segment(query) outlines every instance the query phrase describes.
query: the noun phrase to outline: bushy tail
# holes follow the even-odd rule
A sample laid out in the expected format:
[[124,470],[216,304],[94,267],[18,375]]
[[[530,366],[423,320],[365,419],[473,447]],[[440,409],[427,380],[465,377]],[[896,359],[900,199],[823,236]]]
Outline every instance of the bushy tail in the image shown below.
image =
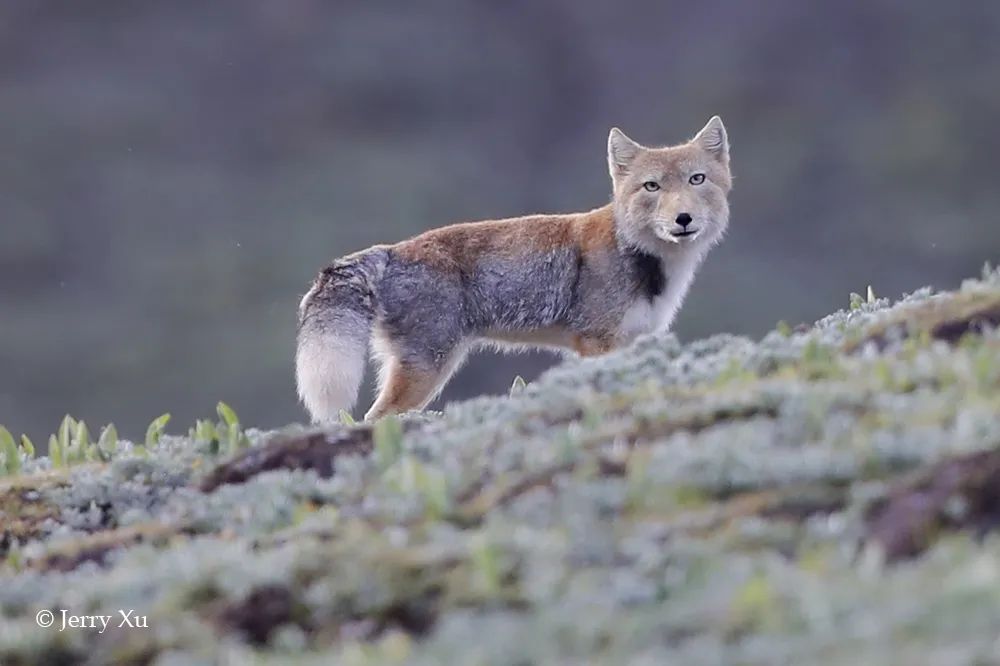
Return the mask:
[[300,304],[296,360],[296,376],[298,395],[315,423],[336,421],[341,410],[350,411],[356,401],[364,373],[369,340],[375,313],[375,288],[385,266],[386,252],[380,248],[374,248],[338,260],[322,271]]

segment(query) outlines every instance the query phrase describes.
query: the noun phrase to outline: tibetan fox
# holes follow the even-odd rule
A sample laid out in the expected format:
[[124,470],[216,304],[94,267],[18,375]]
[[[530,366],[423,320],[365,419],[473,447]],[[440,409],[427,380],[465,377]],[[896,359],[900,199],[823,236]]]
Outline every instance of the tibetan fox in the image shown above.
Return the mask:
[[588,357],[629,344],[639,334],[668,329],[709,249],[721,239],[729,220],[727,197],[731,187],[728,137],[721,119],[715,116],[687,143],[663,148],[643,147],[616,128],[611,130],[606,151],[614,195],[610,204],[584,213],[542,215],[458,224],[432,230],[392,245],[380,245],[343,257],[322,270],[299,305],[296,365],[297,391],[314,422],[331,422],[356,402],[369,347],[378,366],[379,395],[364,418],[371,420],[388,413],[424,408],[438,393],[472,348],[482,344],[562,348]]

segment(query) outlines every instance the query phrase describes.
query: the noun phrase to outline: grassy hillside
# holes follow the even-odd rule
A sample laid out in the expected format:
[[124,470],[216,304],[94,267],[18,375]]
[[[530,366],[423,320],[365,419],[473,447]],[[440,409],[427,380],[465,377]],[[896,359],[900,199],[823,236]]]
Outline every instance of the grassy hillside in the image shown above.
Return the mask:
[[[156,422],[141,446],[66,420],[52,440],[54,459],[38,457],[0,431],[0,575],[0,664],[244,664],[409,663],[866,664],[1000,663],[1000,538],[992,532],[1000,517],[1000,273],[988,270],[952,294],[921,290],[896,303],[853,295],[848,309],[796,330],[783,325],[758,342],[725,334],[683,345],[670,335],[646,337],[629,349],[598,359],[567,361],[527,387],[515,382],[511,396],[450,404],[444,412],[318,431],[293,426],[281,432],[246,431],[223,405],[217,422],[198,422],[185,437]],[[111,615],[108,628],[61,627],[63,608],[71,615]],[[118,626],[128,610],[148,627]],[[36,615],[51,610],[55,626],[39,628]]]

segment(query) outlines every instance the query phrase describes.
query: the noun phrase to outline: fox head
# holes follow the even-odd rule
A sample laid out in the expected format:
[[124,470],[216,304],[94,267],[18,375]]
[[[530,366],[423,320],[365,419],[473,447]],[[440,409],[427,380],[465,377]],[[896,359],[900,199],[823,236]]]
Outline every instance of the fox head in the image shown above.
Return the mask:
[[614,207],[619,233],[626,242],[651,252],[664,252],[686,247],[707,249],[720,240],[727,226],[729,214],[727,196],[731,188],[728,137],[721,119],[715,115],[689,142],[675,146],[659,148],[645,147],[632,140],[616,127],[611,130],[608,141],[608,163],[614,191]]

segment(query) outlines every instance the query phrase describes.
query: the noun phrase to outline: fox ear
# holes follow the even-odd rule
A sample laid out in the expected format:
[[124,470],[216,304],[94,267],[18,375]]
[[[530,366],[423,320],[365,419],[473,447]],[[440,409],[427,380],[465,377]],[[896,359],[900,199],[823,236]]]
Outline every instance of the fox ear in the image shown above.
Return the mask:
[[701,131],[692,139],[692,143],[698,145],[707,152],[724,164],[728,164],[729,156],[729,144],[726,130],[720,117],[718,116],[713,116]]
[[610,174],[614,179],[627,173],[633,161],[643,148],[627,136],[619,128],[615,127],[610,130],[607,153]]

